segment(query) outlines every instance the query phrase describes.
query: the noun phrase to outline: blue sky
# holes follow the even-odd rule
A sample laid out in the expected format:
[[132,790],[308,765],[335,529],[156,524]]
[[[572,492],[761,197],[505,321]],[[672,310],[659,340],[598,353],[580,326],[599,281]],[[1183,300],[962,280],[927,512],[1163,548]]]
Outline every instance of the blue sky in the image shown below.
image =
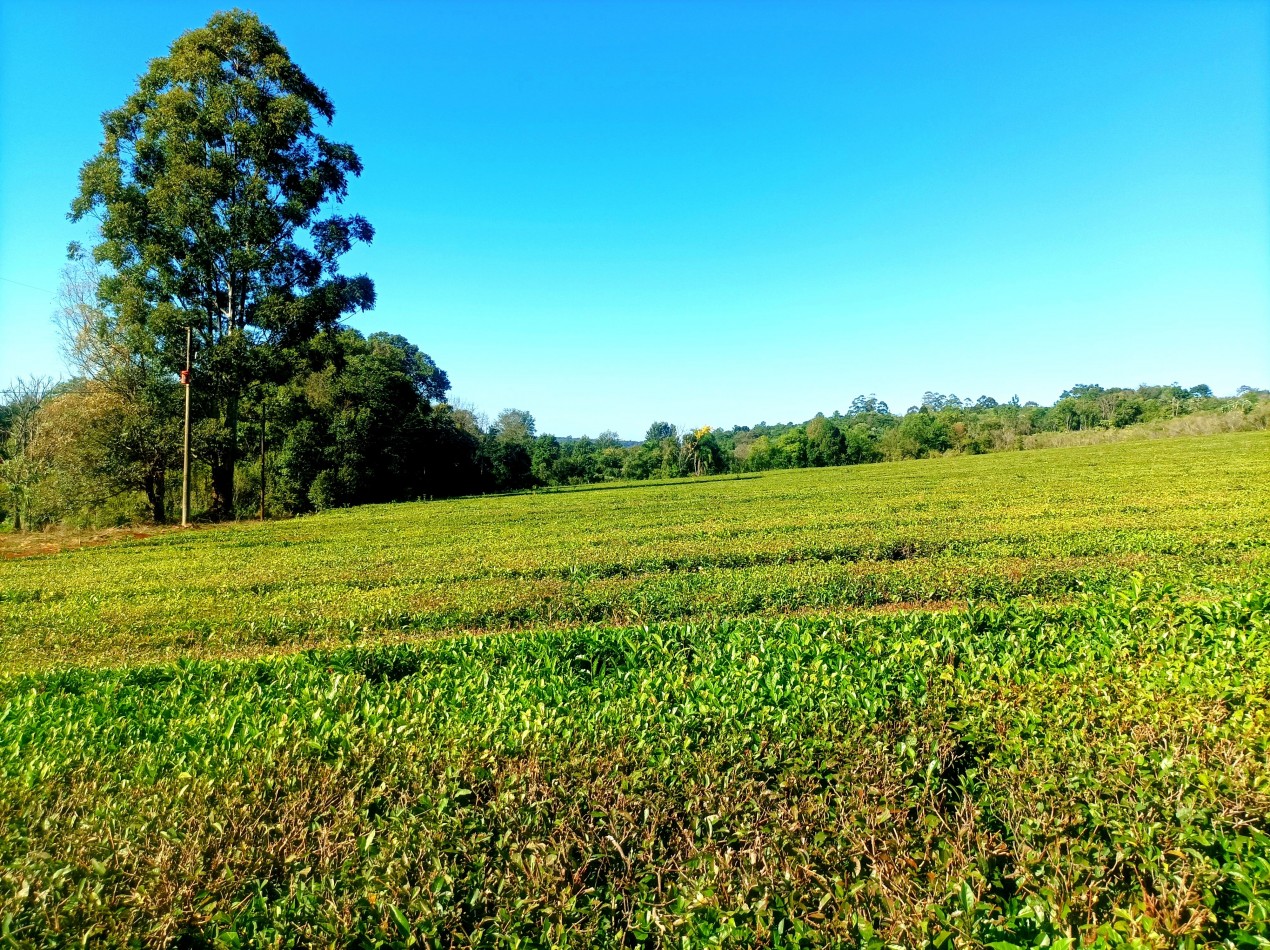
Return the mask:
[[[380,303],[351,325],[406,334],[448,371],[457,397],[493,415],[510,405],[532,411],[542,432],[639,436],[654,418],[692,426],[797,420],[846,407],[856,393],[875,393],[901,411],[927,390],[1050,401],[1073,383],[1207,382],[1219,393],[1270,382],[1270,4],[1253,2],[733,3],[366,2],[251,4],[337,105],[332,137],[354,144],[366,164],[345,205],[376,225],[376,242],[348,257],[348,269],[375,278]],[[212,3],[0,3],[0,386],[21,373],[63,374],[50,314],[66,244],[84,233],[65,219],[80,164],[97,150],[100,112],[122,103],[148,60],[220,7]]]

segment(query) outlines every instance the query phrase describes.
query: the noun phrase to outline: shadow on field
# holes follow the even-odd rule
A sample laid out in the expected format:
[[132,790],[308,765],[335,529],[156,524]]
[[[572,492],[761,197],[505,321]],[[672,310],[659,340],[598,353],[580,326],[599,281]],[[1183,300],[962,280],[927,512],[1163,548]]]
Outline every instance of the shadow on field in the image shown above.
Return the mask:
[[518,492],[504,493],[529,495],[544,494],[566,494],[590,492],[673,487],[684,487],[697,484],[756,479],[762,478],[762,473],[746,473],[742,474],[682,478],[657,481],[624,482],[619,484],[585,484],[534,489]]

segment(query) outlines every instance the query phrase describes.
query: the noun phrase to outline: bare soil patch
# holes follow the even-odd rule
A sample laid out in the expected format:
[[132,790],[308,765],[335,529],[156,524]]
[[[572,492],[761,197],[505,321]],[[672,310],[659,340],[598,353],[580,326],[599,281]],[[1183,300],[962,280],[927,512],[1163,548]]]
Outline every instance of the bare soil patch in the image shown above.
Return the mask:
[[0,533],[0,559],[12,559],[54,554],[62,551],[114,543],[124,540],[136,540],[145,539],[162,532],[173,530],[170,526],[129,526],[117,528],[82,530],[56,528],[38,532]]

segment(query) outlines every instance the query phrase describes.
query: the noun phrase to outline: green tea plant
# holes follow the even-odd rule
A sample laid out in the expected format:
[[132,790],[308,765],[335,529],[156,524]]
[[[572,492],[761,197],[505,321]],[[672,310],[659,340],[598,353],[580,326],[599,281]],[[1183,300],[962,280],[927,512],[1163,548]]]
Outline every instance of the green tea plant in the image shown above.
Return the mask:
[[1270,504],[1264,491],[1270,435],[1258,433],[832,469],[560,491],[342,510],[294,520],[174,533],[60,555],[0,561],[0,670],[24,671],[62,667],[264,655],[287,649],[407,639],[450,632],[771,616],[876,608],[957,606],[968,598],[1059,600],[1139,573],[1203,591],[1264,570],[1270,533]]
[[1236,435],[639,487],[488,498],[338,512],[287,523],[227,527],[0,563],[0,624],[9,674],[0,679],[0,940],[12,945],[518,947],[1265,946],[1270,933],[1270,604],[1266,557],[1268,437]]

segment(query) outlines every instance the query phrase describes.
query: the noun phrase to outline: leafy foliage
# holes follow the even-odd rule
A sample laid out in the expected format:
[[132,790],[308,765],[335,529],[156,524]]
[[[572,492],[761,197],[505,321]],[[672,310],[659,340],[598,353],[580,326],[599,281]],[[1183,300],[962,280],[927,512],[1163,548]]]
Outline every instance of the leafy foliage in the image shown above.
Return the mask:
[[[0,680],[0,914],[12,943],[41,946],[91,932],[104,945],[619,946],[1258,946],[1270,930],[1270,619],[1267,502],[1250,488],[1266,478],[1266,435],[1254,434],[889,465],[356,509],[288,522],[162,535],[145,541],[0,563],[0,641],[10,674]],[[536,628],[512,635],[439,637],[460,626]]]
[[[445,403],[450,379],[426,353],[400,335],[328,330],[275,353],[269,382],[250,388],[239,405],[245,445],[260,445],[260,420],[267,417],[266,476],[269,514],[284,515],[350,505],[608,482],[836,466],[1061,445],[1261,430],[1270,425],[1270,398],[1250,389],[1231,399],[1213,398],[1206,388],[1141,387],[1136,391],[1081,387],[1050,408],[981,398],[975,402],[928,392],[923,404],[899,418],[875,397],[856,397],[848,414],[818,415],[806,423],[679,431],[667,422],[654,423],[641,443],[624,443],[612,432],[576,439],[537,433],[534,417],[525,410],[507,409],[491,424],[467,409]],[[129,411],[107,420],[128,420],[124,431],[96,425],[93,410],[102,400],[62,400],[48,427],[53,443],[75,450],[54,455],[46,517],[93,521],[93,511],[80,500],[131,487],[142,490],[155,522],[167,508],[162,489],[179,481],[170,471],[176,415],[171,408],[173,379],[155,373],[143,353],[124,347],[126,373],[89,372],[74,385],[86,394],[103,384]],[[1130,393],[1144,409],[1124,425],[1080,426],[1083,416],[1068,413],[1070,398],[1086,400],[1091,413],[1110,391],[1118,401]],[[243,514],[256,514],[261,463],[255,456],[237,466]],[[195,467],[195,502],[208,496],[200,467]],[[197,423],[205,441],[219,437],[216,423]],[[107,342],[118,329],[102,310],[104,324]],[[80,433],[94,436],[80,446]]]
[[250,384],[268,377],[273,348],[301,343],[347,314],[373,305],[374,291],[370,278],[341,275],[338,261],[355,243],[371,241],[373,229],[360,215],[318,217],[326,204],[346,197],[348,177],[360,174],[362,166],[352,147],[329,140],[317,130],[319,121],[330,122],[335,112],[329,97],[298,68],[274,33],[253,14],[237,10],[215,14],[205,27],[182,34],[165,57],[154,59],[124,106],[103,115],[103,150],[84,165],[71,217],[96,216],[102,234],[93,256],[107,267],[100,296],[132,337],[144,339],[170,372],[184,365],[185,327],[194,327],[200,357],[201,451],[211,466],[214,514],[232,514],[233,479],[238,447],[238,402]]
[[45,378],[32,377],[26,380],[19,380],[4,394],[0,409],[0,503],[10,511],[15,530],[21,530],[24,522],[29,524],[37,510],[37,491],[50,466],[47,455],[42,449],[43,417],[40,410],[52,391],[51,382]]

